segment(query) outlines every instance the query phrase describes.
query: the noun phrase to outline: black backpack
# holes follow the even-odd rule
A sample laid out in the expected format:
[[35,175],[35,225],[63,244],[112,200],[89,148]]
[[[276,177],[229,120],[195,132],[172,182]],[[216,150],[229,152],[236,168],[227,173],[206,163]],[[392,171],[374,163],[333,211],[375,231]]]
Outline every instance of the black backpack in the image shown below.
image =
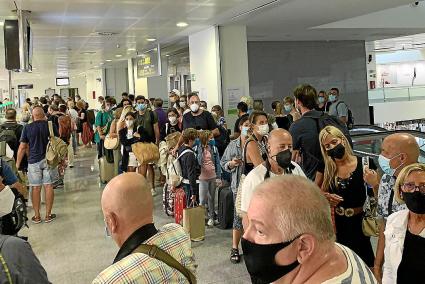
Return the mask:
[[223,155],[225,150],[230,142],[230,138],[229,133],[227,129],[220,125],[217,126],[219,127],[217,127],[220,132],[220,136],[216,137],[215,136],[216,146],[220,155],[220,157]]
[[14,152],[18,147],[18,137],[16,136],[16,132],[17,128],[21,125],[8,125],[4,124],[0,126],[0,142],[3,141],[5,141]]
[[[13,204],[12,212],[0,218],[0,230],[1,234],[8,235],[16,235],[20,230],[23,226],[27,226],[27,209],[24,197],[15,189],[11,187],[11,189],[15,196],[14,206]],[[3,176],[3,162],[0,158],[0,176]]]
[[347,127],[343,122],[336,117],[328,114],[324,112],[322,112],[317,116],[314,114],[305,115],[302,117],[315,119],[318,131],[319,134],[321,130],[327,126],[333,126],[339,129],[344,135],[347,139],[351,146],[353,146],[352,140]]
[[348,111],[347,113],[348,117],[347,118],[347,128],[349,129],[353,129],[354,123],[354,118],[351,110],[345,102],[341,101],[339,101],[336,106],[336,110],[337,110],[339,105],[342,103],[346,105]]

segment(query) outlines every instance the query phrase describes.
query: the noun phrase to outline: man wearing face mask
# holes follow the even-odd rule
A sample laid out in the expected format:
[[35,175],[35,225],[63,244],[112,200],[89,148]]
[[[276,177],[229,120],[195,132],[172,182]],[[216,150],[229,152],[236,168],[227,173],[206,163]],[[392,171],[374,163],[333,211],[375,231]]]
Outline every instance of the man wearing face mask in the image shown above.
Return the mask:
[[384,233],[387,218],[390,215],[401,210],[406,209],[406,205],[398,203],[394,195],[394,190],[393,190],[397,177],[404,167],[418,162],[420,152],[419,147],[414,136],[403,133],[397,133],[388,136],[383,140],[381,154],[379,157],[379,164],[384,173],[384,174],[379,182],[378,176],[371,177],[369,183],[372,187],[379,183],[378,196],[378,214],[381,219],[380,230],[374,266],[373,272],[378,280],[382,280],[382,268],[384,261],[385,238]]
[[249,117],[248,110],[248,106],[247,104],[243,102],[239,102],[237,105],[238,114],[238,118],[235,123],[234,129],[234,133],[232,137],[231,138],[232,140],[237,138],[241,135],[240,130],[240,122],[243,118],[248,117]]
[[170,107],[178,108],[179,104],[180,91],[176,89],[174,89],[169,93]]
[[95,122],[96,132],[94,137],[95,143],[97,144],[98,160],[104,156],[104,141],[111,125],[113,118],[113,113],[111,109],[112,107],[112,99],[109,97],[105,100],[104,105],[100,111],[96,115]]
[[348,107],[346,103],[342,101],[339,101],[339,96],[340,96],[338,88],[332,88],[329,93],[329,102],[330,100],[331,104],[329,107],[329,115],[337,117],[343,122],[346,124],[348,123]]
[[252,278],[262,283],[323,283],[330,284],[343,283],[372,284],[377,283],[371,272],[360,258],[348,248],[335,242],[335,236],[332,223],[329,204],[318,187],[306,179],[298,176],[286,175],[287,176],[271,178],[259,185],[250,203],[244,223],[245,230],[242,241],[245,262],[248,271]]
[[298,175],[305,177],[304,173],[299,165],[291,161],[292,153],[292,137],[289,132],[283,129],[276,129],[270,132],[268,140],[268,157],[266,161],[250,171],[244,180],[243,185],[241,204],[241,209],[243,212],[247,212],[251,199],[258,185],[268,178],[288,174]]

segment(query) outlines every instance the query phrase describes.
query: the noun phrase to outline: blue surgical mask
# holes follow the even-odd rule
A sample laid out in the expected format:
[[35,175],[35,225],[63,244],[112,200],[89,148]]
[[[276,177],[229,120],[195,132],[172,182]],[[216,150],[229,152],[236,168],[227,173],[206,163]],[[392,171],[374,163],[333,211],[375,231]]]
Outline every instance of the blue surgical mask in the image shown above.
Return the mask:
[[325,102],[325,98],[323,97],[319,97],[318,100],[319,103],[321,104]]
[[200,145],[201,143],[200,144],[200,139],[198,138],[196,138],[194,142],[194,145]]
[[138,111],[144,111],[146,108],[146,104],[137,104],[136,109]]
[[402,164],[398,167],[396,169],[392,169],[390,165],[390,161],[394,158],[400,155],[400,154],[397,155],[390,159],[391,158],[387,158],[381,154],[380,156],[379,154],[378,162],[380,166],[384,173],[388,175],[393,176],[396,171]]
[[336,95],[329,95],[329,101],[334,102],[338,99],[337,98]]
[[284,105],[284,108],[286,112],[291,112],[292,110],[292,106],[290,105]]
[[241,130],[241,135],[243,136],[247,136],[248,134],[248,132],[250,128],[245,126],[243,126]]
[[215,139],[211,139],[210,141],[209,139],[208,145],[212,147],[216,146],[216,142]]

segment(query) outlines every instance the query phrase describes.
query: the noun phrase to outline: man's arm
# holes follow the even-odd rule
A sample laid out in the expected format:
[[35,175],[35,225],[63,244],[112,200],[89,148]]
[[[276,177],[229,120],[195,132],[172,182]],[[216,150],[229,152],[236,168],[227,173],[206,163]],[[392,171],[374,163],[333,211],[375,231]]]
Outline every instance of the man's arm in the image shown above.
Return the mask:
[[216,137],[220,136],[220,132],[218,128],[216,128],[212,130],[212,133],[214,137]]
[[153,126],[154,131],[155,135],[156,144],[159,145],[160,137],[160,132],[158,123],[155,123]]
[[[16,165],[17,168],[19,169],[23,158],[25,154],[29,153],[29,144],[27,143],[21,142],[19,147],[18,150]],[[28,156],[29,158],[29,155]]]
[[338,118],[344,123],[347,124],[348,120],[348,109],[347,105],[343,102],[341,102],[336,108]]

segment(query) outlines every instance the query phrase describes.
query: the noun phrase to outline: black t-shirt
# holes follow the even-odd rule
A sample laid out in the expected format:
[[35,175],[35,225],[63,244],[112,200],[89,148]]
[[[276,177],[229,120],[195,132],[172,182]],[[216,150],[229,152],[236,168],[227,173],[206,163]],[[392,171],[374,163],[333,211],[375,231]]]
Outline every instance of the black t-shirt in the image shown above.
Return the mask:
[[217,125],[212,116],[211,113],[207,112],[208,111],[203,111],[200,115],[196,116],[195,116],[190,112],[186,113],[183,118],[183,130],[187,129],[188,128],[193,128],[197,130],[209,130],[211,131],[217,128]]
[[407,229],[404,243],[404,247],[401,262],[398,268],[397,275],[397,283],[409,283],[415,284],[424,283],[425,275],[424,271],[425,263],[425,238],[413,234]]
[[289,130],[292,123],[293,123],[293,119],[292,115],[288,114],[287,116],[280,117],[276,117],[276,122],[278,126],[278,127],[284,129]]
[[321,107],[318,107],[317,105],[316,109],[317,111],[324,112],[328,112],[329,110],[329,108],[331,104],[332,103],[328,102],[326,104]]
[[312,110],[306,113],[305,113],[303,117],[296,121],[292,124],[289,130],[292,136],[293,140],[293,150],[299,150],[301,154],[302,160],[301,166],[304,172],[309,179],[314,180],[317,168],[319,164],[323,159],[321,152],[319,140],[319,134],[317,124],[315,119],[309,118],[304,116],[309,115],[316,116],[320,116],[320,111]]
[[245,114],[244,114],[237,119],[235,123],[234,129],[234,133],[240,133],[240,131],[239,124],[242,118],[247,117],[250,115],[247,113]]

